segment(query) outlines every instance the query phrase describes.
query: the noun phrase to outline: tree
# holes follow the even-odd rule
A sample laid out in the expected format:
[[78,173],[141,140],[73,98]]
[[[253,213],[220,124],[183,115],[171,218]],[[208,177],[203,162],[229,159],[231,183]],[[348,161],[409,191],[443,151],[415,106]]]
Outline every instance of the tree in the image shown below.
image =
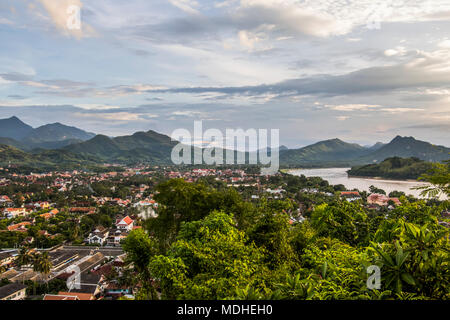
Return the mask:
[[48,255],[48,252],[42,252],[42,253],[34,255],[33,266],[33,271],[38,272],[39,272],[44,275],[45,279],[45,281],[48,286],[48,276],[51,270],[52,266],[52,264]]
[[293,248],[291,244],[292,236],[292,228],[289,222],[289,217],[283,213],[266,212],[248,231],[249,241],[254,243],[259,247],[263,247],[268,254],[265,255],[269,268],[274,269],[282,265],[291,265],[296,263],[296,256]]
[[213,189],[202,183],[190,183],[186,182],[182,179],[173,179],[166,182],[159,184],[156,189],[158,193],[155,195],[155,199],[160,205],[157,218],[149,219],[146,224],[146,229],[158,239],[162,251],[166,251],[176,239],[180,226],[184,222],[196,221],[202,219],[215,210],[221,210],[227,213],[233,213],[240,227],[244,228],[251,224],[254,220],[255,211],[251,204],[243,202],[241,197],[234,189],[228,189],[220,191]]
[[369,187],[369,191],[372,193],[374,193],[386,195],[386,192],[383,190],[372,185]]
[[311,216],[311,224],[317,231],[319,236],[336,238],[351,245],[355,245],[367,242],[369,233],[369,225],[367,219],[367,215],[363,209],[358,204],[350,203],[346,201],[339,201],[332,204],[322,204],[315,209]]
[[222,299],[233,297],[237,289],[243,289],[250,285],[257,284],[259,276],[264,272],[263,258],[264,258],[263,250],[248,242],[245,234],[237,229],[233,217],[223,212],[215,211],[201,220],[184,223],[181,227],[178,239],[171,247],[167,254],[154,257],[149,265],[152,273],[160,281],[163,298],[172,299]]
[[19,251],[19,253],[15,261],[15,262],[19,267],[26,266],[32,264],[32,263],[34,259],[32,251],[30,250],[26,247],[22,247]]
[[143,229],[137,229],[132,231],[124,241],[122,245],[123,250],[127,253],[128,262],[132,263],[139,275],[143,285],[143,290],[148,293],[147,298],[156,299],[157,295],[152,283],[151,273],[148,267],[151,258],[158,253],[156,241],[148,236]]
[[433,169],[427,174],[422,175],[419,180],[422,180],[430,183],[432,186],[417,187],[416,189],[422,190],[421,195],[426,196],[433,197],[437,197],[441,194],[443,194],[450,198],[450,160],[449,160],[442,164],[438,163],[433,164]]

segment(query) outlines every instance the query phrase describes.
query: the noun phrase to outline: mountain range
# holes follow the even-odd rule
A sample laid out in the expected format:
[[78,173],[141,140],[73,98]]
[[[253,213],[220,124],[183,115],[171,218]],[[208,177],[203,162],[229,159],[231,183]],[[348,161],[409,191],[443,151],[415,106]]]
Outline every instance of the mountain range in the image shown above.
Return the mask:
[[[108,163],[122,163],[129,164],[141,162],[159,165],[171,165],[171,153],[174,146],[178,144],[169,137],[151,130],[147,132],[137,132],[132,135],[111,138],[104,135],[96,135],[77,128],[63,125],[59,123],[45,125],[35,129],[15,117],[0,120],[0,163],[16,163],[30,166],[43,167],[67,165],[81,166]],[[384,144],[380,142],[372,146],[363,146],[338,139],[325,140],[299,149],[289,149],[284,146],[279,148],[280,164],[285,167],[342,167],[378,163],[390,157],[412,157],[431,162],[438,162],[449,159],[450,148],[435,145],[409,137],[396,136],[391,142]]]
[[35,149],[58,149],[71,144],[88,140],[96,136],[96,135],[77,128],[68,126],[58,123],[49,124],[35,128],[30,126],[14,116],[10,118],[0,120],[0,144],[4,144],[28,151]]

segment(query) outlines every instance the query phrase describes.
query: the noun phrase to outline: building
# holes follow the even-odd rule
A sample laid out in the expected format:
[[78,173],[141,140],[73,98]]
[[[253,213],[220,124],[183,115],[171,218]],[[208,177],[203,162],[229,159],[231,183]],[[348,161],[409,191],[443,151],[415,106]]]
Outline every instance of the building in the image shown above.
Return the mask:
[[104,245],[106,242],[109,235],[109,231],[105,228],[101,226],[98,226],[94,231],[90,233],[88,237],[86,238],[85,242],[89,244],[93,244]]
[[351,202],[356,201],[361,199],[359,192],[355,191],[345,191],[341,192],[340,196],[345,199],[349,202]]
[[30,226],[31,224],[32,223],[26,221],[17,224],[11,225],[7,227],[8,231],[17,231],[22,232],[27,231],[27,230],[26,226]]
[[6,195],[4,196],[0,196],[0,205],[3,206],[9,206],[13,205],[13,201],[7,196]]
[[60,292],[56,295],[46,294],[43,300],[48,301],[60,301],[65,300],[69,301],[80,300],[94,300],[94,296],[91,294],[86,293],[68,292]]
[[19,283],[12,283],[4,286],[0,287],[0,300],[22,300],[26,298],[26,290],[27,286],[24,285]]
[[369,195],[367,199],[367,203],[370,205],[387,206],[391,200],[395,205],[401,205],[401,203],[398,198],[391,198],[387,196],[382,194],[378,194],[374,193],[374,194]]
[[15,259],[15,258],[12,252],[0,252],[0,267],[9,267]]
[[111,246],[115,247],[116,246],[120,246],[121,241],[123,241],[128,235],[127,233],[120,230],[116,230],[116,231],[109,235],[109,236],[107,239],[107,246]]
[[124,231],[128,231],[128,232],[132,230],[134,225],[134,221],[128,216],[127,216],[122,219],[117,219],[116,221],[116,225],[117,229]]
[[25,208],[5,208],[3,212],[3,213],[8,219],[15,218],[19,216],[26,216],[27,214],[27,212]]

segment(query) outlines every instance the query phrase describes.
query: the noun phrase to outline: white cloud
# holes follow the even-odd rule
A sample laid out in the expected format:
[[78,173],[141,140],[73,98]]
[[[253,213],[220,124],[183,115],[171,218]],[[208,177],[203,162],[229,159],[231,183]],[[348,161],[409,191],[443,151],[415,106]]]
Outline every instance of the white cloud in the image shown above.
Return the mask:
[[389,49],[384,51],[384,54],[389,57],[394,56],[404,56],[407,52],[407,50],[403,47],[399,46],[394,49]]
[[380,111],[389,112],[387,113],[396,114],[405,113],[418,112],[425,111],[425,109],[417,108],[381,108]]
[[199,6],[198,2],[194,0],[169,0],[170,3],[180,9],[187,13],[192,14],[199,14],[199,11],[196,9],[194,8]]
[[446,39],[448,40],[444,40],[439,43],[438,42],[438,47],[446,49],[450,49],[450,40]]
[[139,113],[121,112],[116,112],[114,113],[74,113],[75,116],[84,118],[109,120],[110,121],[117,121],[121,122],[134,121],[144,121],[146,120],[141,117],[144,116],[147,118],[156,118],[159,116],[157,115],[149,114],[147,113],[143,114]]
[[95,35],[94,29],[83,20],[81,15],[81,21],[80,28],[75,28],[69,27],[70,25],[72,14],[68,9],[73,6],[81,9],[83,6],[82,0],[38,0],[42,5],[49,15],[52,22],[59,31],[63,34],[67,36],[72,36],[78,38],[88,37]]
[[377,105],[357,104],[346,104],[342,105],[326,105],[325,107],[332,109],[332,110],[349,112],[354,111],[359,111],[372,109],[381,107],[378,105]]

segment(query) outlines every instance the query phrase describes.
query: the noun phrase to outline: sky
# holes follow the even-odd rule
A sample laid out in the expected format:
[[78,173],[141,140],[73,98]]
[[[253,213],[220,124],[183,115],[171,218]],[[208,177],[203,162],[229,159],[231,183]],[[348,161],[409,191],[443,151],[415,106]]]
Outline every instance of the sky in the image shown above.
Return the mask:
[[[35,127],[49,123],[59,122],[92,132],[115,136],[153,130],[170,135],[175,129],[186,128],[192,132],[195,120],[203,120],[203,128],[232,129],[280,129],[280,144],[295,148],[322,140],[336,138],[365,145],[391,141],[396,135],[410,136],[437,144],[450,146],[450,0],[150,0],[1,0],[0,8],[0,118],[15,116]],[[79,26],[74,8],[80,8]]]

